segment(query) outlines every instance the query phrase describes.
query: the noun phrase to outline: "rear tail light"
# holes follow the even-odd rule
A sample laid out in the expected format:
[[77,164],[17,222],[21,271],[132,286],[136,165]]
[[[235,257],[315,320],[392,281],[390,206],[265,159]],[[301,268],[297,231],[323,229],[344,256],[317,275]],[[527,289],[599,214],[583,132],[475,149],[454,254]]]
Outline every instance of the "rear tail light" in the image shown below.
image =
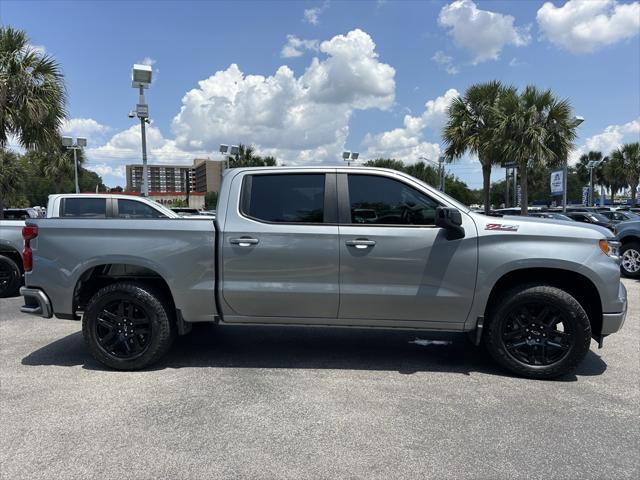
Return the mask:
[[31,271],[33,267],[33,257],[32,250],[30,245],[30,241],[38,236],[38,227],[33,225],[28,225],[22,228],[22,235],[24,242],[24,246],[22,254],[24,271],[27,272]]

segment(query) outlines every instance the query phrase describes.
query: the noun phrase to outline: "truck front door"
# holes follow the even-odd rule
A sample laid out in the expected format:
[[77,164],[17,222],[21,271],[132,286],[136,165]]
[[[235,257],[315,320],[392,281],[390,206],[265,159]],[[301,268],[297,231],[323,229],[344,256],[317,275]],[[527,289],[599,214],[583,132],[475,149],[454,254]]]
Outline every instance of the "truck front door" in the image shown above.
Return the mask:
[[270,173],[255,173],[239,175],[233,179],[230,198],[241,199],[228,205],[221,244],[223,261],[221,275],[223,300],[232,311],[224,316],[226,321],[241,321],[282,322],[284,318],[307,318],[337,318],[339,297],[339,264],[336,187],[335,173]]
[[363,320],[378,320],[378,324],[393,326],[421,326],[420,323],[428,323],[430,327],[438,327],[434,323],[460,324],[466,320],[473,299],[477,266],[477,236],[473,221],[464,214],[466,237],[458,240],[447,240],[445,231],[435,226],[435,213],[439,203],[422,191],[392,175],[372,174],[340,174],[338,178],[340,235],[340,300],[339,319],[342,324],[361,324]]

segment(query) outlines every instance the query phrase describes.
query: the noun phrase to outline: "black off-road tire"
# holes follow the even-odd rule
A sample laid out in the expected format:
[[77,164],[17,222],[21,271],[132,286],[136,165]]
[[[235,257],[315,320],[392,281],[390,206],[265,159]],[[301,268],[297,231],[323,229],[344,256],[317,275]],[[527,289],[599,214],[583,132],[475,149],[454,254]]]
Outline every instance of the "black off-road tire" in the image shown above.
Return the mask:
[[[490,309],[483,335],[483,341],[486,348],[495,361],[509,371],[523,377],[535,379],[549,379],[558,377],[571,372],[581,363],[589,350],[591,338],[591,327],[587,313],[576,299],[565,291],[552,286],[536,284],[530,284],[517,287],[505,293]],[[555,362],[548,365],[531,365],[520,360],[509,351],[503,338],[505,322],[509,322],[510,315],[518,309],[528,305],[548,306],[558,311],[572,332],[573,339],[570,346],[562,358]]]
[[[86,306],[82,321],[82,331],[85,342],[93,357],[102,364],[118,370],[137,370],[145,368],[158,361],[169,349],[176,335],[174,316],[170,301],[150,285],[128,282],[118,282],[100,289],[91,299]],[[148,319],[150,326],[150,332],[148,342],[143,352],[134,358],[122,358],[109,352],[100,344],[97,332],[98,318],[107,306],[119,301],[135,303],[137,309],[143,309]]]
[[630,269],[625,268],[624,261],[625,254],[632,254],[636,260],[636,265],[638,264],[637,260],[640,256],[640,243],[636,242],[630,242],[621,246],[620,250],[621,266],[621,273],[625,276],[636,279],[640,278],[640,269],[633,271],[628,270]]
[[22,274],[18,265],[10,258],[0,255],[0,298],[11,297],[17,295],[19,289],[22,282]]

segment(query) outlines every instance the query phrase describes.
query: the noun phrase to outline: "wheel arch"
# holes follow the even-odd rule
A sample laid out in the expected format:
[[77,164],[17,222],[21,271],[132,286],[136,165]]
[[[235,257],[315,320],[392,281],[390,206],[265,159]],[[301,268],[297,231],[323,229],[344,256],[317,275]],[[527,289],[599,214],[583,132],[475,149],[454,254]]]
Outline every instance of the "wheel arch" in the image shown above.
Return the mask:
[[589,278],[575,271],[553,268],[538,267],[534,268],[525,268],[511,271],[504,274],[493,286],[485,307],[484,314],[486,318],[490,310],[502,296],[507,291],[516,286],[531,283],[539,283],[556,287],[565,291],[575,298],[585,310],[589,319],[594,337],[600,334],[602,327],[602,305],[601,298],[596,286]]

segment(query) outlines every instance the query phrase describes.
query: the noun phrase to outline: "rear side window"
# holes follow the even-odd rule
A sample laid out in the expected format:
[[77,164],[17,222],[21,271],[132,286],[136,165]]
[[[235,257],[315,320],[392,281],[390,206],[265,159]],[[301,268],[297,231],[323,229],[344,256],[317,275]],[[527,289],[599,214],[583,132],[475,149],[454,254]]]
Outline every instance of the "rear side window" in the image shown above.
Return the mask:
[[275,223],[323,223],[324,217],[324,204],[325,174],[270,174],[268,175],[253,175],[245,177],[243,189],[242,213],[252,218],[263,221]]
[[161,212],[146,204],[138,201],[125,199],[118,199],[118,218],[133,218],[137,219],[146,218],[166,218]]
[[106,198],[64,198],[62,204],[62,217],[85,218],[106,218]]
[[348,178],[351,220],[352,224],[408,225],[434,225],[436,210],[438,203],[415,189],[399,181],[381,176],[349,174]]

